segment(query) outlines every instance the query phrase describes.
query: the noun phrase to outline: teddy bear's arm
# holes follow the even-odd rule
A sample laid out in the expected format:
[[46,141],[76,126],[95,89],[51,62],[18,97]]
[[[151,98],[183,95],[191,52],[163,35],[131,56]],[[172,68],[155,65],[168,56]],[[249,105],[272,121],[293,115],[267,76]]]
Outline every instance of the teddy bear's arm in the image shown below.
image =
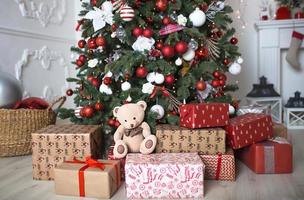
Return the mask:
[[124,127],[120,125],[114,134],[114,140],[115,142],[119,140],[122,140],[124,133]]
[[144,121],[141,125],[141,126],[143,129],[143,134],[144,138],[145,138],[151,135],[151,130],[149,125],[145,122]]

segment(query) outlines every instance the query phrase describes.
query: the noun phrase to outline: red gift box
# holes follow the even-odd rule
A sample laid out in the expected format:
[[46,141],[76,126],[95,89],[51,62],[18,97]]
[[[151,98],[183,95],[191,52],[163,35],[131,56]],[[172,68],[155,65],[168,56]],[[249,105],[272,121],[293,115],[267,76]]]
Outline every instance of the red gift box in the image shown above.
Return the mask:
[[254,144],[250,146],[236,151],[236,156],[243,162],[251,169],[256,173],[261,174],[269,174],[292,173],[293,165],[293,160],[292,145],[284,138],[276,138],[276,139]]
[[263,114],[259,114],[250,113],[230,119],[229,124],[226,128],[228,139],[230,144],[233,149],[239,149],[264,140],[271,138],[273,135],[273,130],[272,125],[273,125],[271,116]]
[[220,127],[228,125],[229,119],[229,106],[228,104],[220,103],[201,103],[199,104],[184,104],[180,106],[180,126],[195,129],[193,128],[215,127]]
[[114,146],[110,146],[108,152],[108,160],[119,160],[120,162],[120,172],[121,180],[124,180],[125,178],[125,168],[126,158],[119,159],[114,157],[113,150],[114,150]]

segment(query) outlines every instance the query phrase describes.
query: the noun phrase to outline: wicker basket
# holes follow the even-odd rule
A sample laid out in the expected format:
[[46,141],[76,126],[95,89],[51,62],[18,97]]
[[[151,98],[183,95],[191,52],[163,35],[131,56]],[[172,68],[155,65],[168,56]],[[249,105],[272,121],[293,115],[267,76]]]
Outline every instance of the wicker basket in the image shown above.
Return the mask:
[[49,108],[44,110],[32,109],[0,109],[0,157],[10,156],[14,156],[27,155],[31,153],[31,133],[37,130],[47,126],[56,122],[57,112],[53,111],[52,109],[55,104],[59,103],[58,109],[60,108],[66,100],[66,97],[62,97],[50,104]]

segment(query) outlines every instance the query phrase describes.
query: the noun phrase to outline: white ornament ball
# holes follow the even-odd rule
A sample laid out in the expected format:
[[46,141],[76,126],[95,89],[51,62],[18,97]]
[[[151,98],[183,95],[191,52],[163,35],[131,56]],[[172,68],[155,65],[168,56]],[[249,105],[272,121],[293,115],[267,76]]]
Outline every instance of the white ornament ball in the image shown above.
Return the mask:
[[235,62],[234,63],[233,62],[229,68],[229,72],[233,75],[237,75],[241,73],[241,67],[242,69],[241,65]]
[[165,113],[165,112],[164,108],[160,105],[155,105],[151,107],[150,111],[153,112],[154,112],[158,114],[157,119],[160,119],[164,117]]
[[20,81],[19,81],[13,76],[5,72],[0,70],[0,109],[3,108],[13,108],[17,102],[22,100],[23,92],[23,90]]
[[132,21],[135,16],[135,12],[134,12],[133,8],[129,7],[131,6],[125,5],[120,11],[120,16],[124,21],[128,22]]
[[127,102],[131,102],[132,100],[131,96],[129,95],[126,100]]
[[83,107],[76,107],[74,111],[74,113],[77,118],[81,119],[82,117],[80,113]]
[[239,64],[243,64],[244,60],[242,57],[239,57],[236,62]]
[[189,16],[189,18],[192,23],[194,27],[200,27],[204,25],[206,21],[206,16],[204,12],[198,8],[196,8],[195,11],[192,12]]
[[148,74],[146,78],[148,82],[152,83],[155,82],[155,78],[156,74],[155,72],[152,72]]
[[194,59],[195,55],[195,51],[192,49],[188,49],[188,51],[184,54],[183,55],[183,59],[187,61],[190,61]]
[[155,78],[155,83],[158,84],[163,84],[165,79],[164,75],[159,73],[156,73]]
[[113,4],[109,1],[105,1],[101,6],[102,10],[108,12],[108,13],[112,13],[113,11]]
[[182,60],[183,59],[179,58],[175,61],[175,65],[180,66],[182,65]]
[[121,86],[122,91],[129,91],[127,90],[131,89],[131,84],[130,83],[126,81],[127,82],[122,83]]
[[235,114],[235,108],[231,105],[229,105],[229,114],[231,115]]

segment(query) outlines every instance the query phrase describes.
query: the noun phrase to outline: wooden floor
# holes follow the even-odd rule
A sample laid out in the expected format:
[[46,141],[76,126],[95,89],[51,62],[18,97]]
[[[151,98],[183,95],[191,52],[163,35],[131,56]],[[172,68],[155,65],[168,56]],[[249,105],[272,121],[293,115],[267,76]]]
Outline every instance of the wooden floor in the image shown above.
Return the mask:
[[[298,131],[291,134],[294,147],[294,174],[278,175],[256,175],[240,162],[237,163],[237,170],[238,174],[236,182],[228,182],[206,181],[205,186],[205,199],[214,200],[304,200],[304,131]],[[25,156],[23,157],[0,158],[0,200],[82,200],[86,200],[86,198],[82,198],[58,196],[54,194],[54,184],[50,181],[33,181],[31,175],[32,166],[31,165],[31,156]],[[117,200],[122,200],[126,199],[124,193],[126,192],[123,185],[112,199]]]

